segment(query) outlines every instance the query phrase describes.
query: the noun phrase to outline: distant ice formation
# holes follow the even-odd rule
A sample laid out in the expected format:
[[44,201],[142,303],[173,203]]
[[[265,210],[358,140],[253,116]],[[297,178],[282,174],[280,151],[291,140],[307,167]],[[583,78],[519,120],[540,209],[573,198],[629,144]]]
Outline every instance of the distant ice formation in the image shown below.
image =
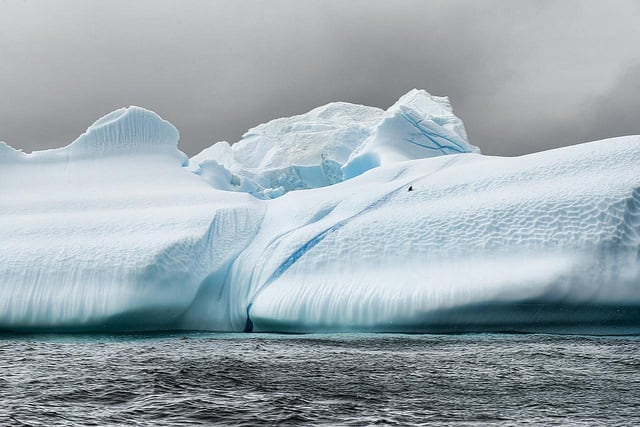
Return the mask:
[[276,332],[334,332],[338,331],[435,332],[505,331],[573,333],[640,333],[640,136],[621,137],[512,158],[484,156],[467,139],[462,122],[453,113],[448,100],[414,89],[387,110],[336,102],[298,116],[274,120],[249,130],[238,144],[218,143],[189,160],[177,148],[178,130],[152,112],[138,107],[121,108],[96,121],[82,136],[64,148],[26,154],[0,142],[0,331],[109,331],[188,330]]

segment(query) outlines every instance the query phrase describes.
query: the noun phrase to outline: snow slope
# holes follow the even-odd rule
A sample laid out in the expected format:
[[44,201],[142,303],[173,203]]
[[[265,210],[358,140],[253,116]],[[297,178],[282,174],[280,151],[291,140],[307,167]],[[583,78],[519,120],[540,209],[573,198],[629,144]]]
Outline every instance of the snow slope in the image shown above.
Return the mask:
[[386,111],[336,102],[292,118],[279,119],[253,129],[237,144],[219,143],[189,161],[177,148],[178,130],[154,113],[137,107],[122,108],[100,119],[68,147],[26,154],[0,142],[0,329],[47,331],[191,330],[301,332],[354,331],[434,332],[488,331],[640,333],[640,136],[615,138],[513,158],[483,156],[467,141],[462,124],[452,113],[447,100],[413,90]]

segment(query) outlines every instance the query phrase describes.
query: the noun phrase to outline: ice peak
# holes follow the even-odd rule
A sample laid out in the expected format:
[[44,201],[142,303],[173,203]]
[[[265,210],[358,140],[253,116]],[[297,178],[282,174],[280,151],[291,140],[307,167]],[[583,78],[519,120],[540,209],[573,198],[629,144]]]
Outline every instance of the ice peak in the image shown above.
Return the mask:
[[390,113],[402,113],[406,115],[413,115],[421,121],[429,120],[442,127],[454,133],[460,140],[460,142],[467,144],[471,152],[481,152],[478,148],[469,144],[468,138],[462,120],[455,116],[448,96],[434,96],[422,89],[412,89],[403,96],[387,110]]
[[426,116],[436,116],[452,114],[452,108],[448,97],[445,96],[441,97],[432,95],[424,89],[418,89],[414,88],[399,98],[392,106],[388,108],[388,111],[395,111],[399,110],[401,106],[405,106],[409,105],[421,110]]
[[408,160],[454,154],[473,153],[480,153],[479,148],[469,143],[462,120],[455,116],[448,98],[433,96],[424,90],[413,89],[404,95],[394,104],[386,110],[385,115],[366,140],[354,150],[347,163],[342,166],[343,177],[349,179],[376,167]]
[[73,155],[90,156],[95,156],[134,152],[179,154],[182,159],[183,155],[176,149],[179,138],[179,132],[171,123],[163,119],[155,112],[136,106],[130,106],[125,108],[120,108],[100,118],[89,127],[86,132],[79,137],[67,147]]
[[163,119],[155,112],[136,106],[131,106],[115,110],[98,119],[81,135],[74,141],[65,147],[47,150],[37,151],[27,154],[15,149],[4,142],[0,142],[0,161],[18,161],[22,160],[33,161],[62,161],[92,159],[122,155],[136,154],[169,156],[178,160],[183,165],[187,160],[186,156],[176,148],[179,138],[179,132],[171,123]]

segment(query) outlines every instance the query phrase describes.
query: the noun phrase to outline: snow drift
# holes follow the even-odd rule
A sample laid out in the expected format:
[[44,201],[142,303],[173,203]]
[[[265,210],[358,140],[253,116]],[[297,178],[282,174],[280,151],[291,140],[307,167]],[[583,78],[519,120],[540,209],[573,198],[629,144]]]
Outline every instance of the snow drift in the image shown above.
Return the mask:
[[101,331],[178,330],[305,332],[354,331],[425,332],[494,331],[612,333],[639,333],[640,325],[640,136],[616,138],[512,158],[483,156],[468,140],[462,123],[453,113],[447,100],[414,89],[387,110],[336,102],[298,116],[275,120],[252,129],[237,144],[218,143],[189,160],[177,149],[178,131],[154,113],[137,107],[122,108],[100,119],[68,147],[26,154],[0,142],[0,330]]

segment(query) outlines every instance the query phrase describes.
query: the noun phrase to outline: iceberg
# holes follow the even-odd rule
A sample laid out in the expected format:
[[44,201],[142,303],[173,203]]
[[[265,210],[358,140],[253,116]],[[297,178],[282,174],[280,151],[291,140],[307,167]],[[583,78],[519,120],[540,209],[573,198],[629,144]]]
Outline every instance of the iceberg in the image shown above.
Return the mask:
[[139,107],[122,108],[104,116],[67,147],[26,154],[0,142],[0,331],[109,331],[189,330],[305,333],[355,331],[424,333],[489,331],[618,334],[640,333],[640,136],[619,137],[510,158],[483,155],[469,142],[461,120],[455,116],[447,99],[413,89],[387,110],[344,103],[332,103],[298,116],[274,120],[251,129],[235,144],[219,142],[190,159],[177,149],[179,135],[175,127],[154,113]]

